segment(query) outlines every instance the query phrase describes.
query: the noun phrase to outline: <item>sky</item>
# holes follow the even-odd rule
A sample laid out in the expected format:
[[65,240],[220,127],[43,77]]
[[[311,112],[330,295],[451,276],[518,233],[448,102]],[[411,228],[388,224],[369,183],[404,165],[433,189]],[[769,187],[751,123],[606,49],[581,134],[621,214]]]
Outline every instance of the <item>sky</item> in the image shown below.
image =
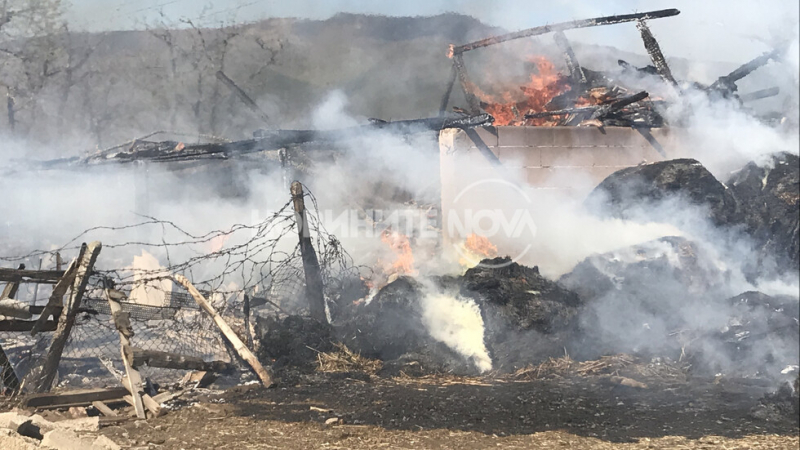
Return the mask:
[[[168,21],[176,21],[181,18],[202,19],[209,25],[223,21],[250,21],[271,17],[295,17],[313,19],[325,19],[339,12],[408,16],[433,15],[450,11],[471,15],[488,24],[505,28],[511,31],[551,23],[600,16],[678,7],[682,14],[676,17],[652,21],[650,25],[666,55],[711,61],[744,62],[768,50],[779,41],[796,37],[800,13],[800,3],[789,0],[607,0],[602,2],[581,0],[347,0],[71,0],[67,17],[74,28],[95,31],[141,28],[160,20],[161,12]],[[617,25],[569,32],[568,37],[580,41],[612,45],[627,51],[644,52],[634,26]]]

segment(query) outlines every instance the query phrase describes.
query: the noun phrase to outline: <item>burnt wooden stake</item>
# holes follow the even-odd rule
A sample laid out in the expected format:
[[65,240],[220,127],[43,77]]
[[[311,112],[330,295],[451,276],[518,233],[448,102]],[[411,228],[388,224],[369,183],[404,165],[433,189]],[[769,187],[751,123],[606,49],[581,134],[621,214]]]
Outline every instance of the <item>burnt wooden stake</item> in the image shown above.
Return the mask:
[[325,303],[322,277],[320,268],[316,253],[313,247],[309,229],[308,221],[304,203],[304,194],[302,185],[299,181],[294,181],[291,186],[291,192],[295,213],[295,218],[299,237],[301,254],[305,276],[306,288],[306,295],[309,307],[311,317],[323,323],[327,323],[327,317],[325,311]]
[[58,325],[53,337],[52,343],[47,353],[41,375],[34,388],[35,392],[48,392],[53,384],[63,351],[75,321],[77,313],[96,259],[101,249],[101,243],[96,241],[88,245],[78,265],[70,296],[59,318]]
[[247,293],[244,296],[243,308],[245,333],[246,339],[246,343],[248,348],[252,348],[253,344],[253,339],[250,330],[250,297]]

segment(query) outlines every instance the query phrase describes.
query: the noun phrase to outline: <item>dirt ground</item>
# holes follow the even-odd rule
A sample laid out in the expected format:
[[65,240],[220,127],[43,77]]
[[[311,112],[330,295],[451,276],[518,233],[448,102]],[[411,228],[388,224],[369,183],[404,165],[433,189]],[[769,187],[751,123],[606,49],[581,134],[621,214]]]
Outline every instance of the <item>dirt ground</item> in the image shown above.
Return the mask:
[[[256,385],[235,387],[222,393],[208,394],[162,417],[104,428],[102,432],[123,446],[159,449],[306,449],[310,448],[355,449],[380,448],[405,449],[435,448],[448,449],[517,448],[650,448],[756,449],[777,448],[797,449],[800,444],[798,422],[788,415],[762,420],[750,415],[765,389],[742,382],[698,381],[668,384],[646,379],[647,389],[612,384],[605,377],[581,377],[551,380],[515,381],[509,379],[440,377],[383,379],[360,373],[302,375],[285,381],[278,388],[264,389]],[[332,426],[324,423],[333,417],[341,420]]]

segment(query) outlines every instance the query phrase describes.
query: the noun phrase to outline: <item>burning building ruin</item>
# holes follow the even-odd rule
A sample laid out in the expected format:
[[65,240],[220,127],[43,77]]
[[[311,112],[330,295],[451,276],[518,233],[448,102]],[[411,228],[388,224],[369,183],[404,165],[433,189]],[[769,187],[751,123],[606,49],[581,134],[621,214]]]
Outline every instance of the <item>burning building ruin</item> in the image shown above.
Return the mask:
[[[695,118],[718,104],[776,135],[792,134],[790,117],[773,120],[748,113],[743,103],[780,92],[773,88],[741,95],[735,83],[765,64],[785,58],[786,43],[706,85],[676,77],[647,23],[679,15],[671,9],[546,25],[448,48],[452,68],[438,116],[423,119],[371,122],[326,129],[259,129],[248,140],[189,143],[176,137],[158,142],[153,135],[80,157],[39,162],[37,170],[128,168],[148,174],[140,189],[158,194],[176,186],[172,180],[206,186],[222,166],[245,179],[260,170],[268,171],[271,205],[266,218],[209,232],[147,215],[137,224],[91,228],[58,248],[2,257],[10,265],[52,260],[53,269],[0,268],[0,280],[7,283],[0,304],[0,351],[4,388],[10,393],[41,394],[22,398],[26,407],[89,406],[110,417],[106,407],[129,404],[136,417],[159,417],[168,409],[159,400],[173,401],[217,375],[223,383],[290,384],[322,372],[363,380],[449,375],[510,381],[562,376],[595,376],[616,388],[646,389],[652,384],[736,380],[762,385],[759,394],[797,379],[800,324],[797,295],[800,168],[796,153],[775,151],[731,167],[704,164]],[[511,90],[480,88],[466,60],[467,52],[545,33],[552,35],[566,71],[544,56],[526,56],[527,84]],[[638,68],[620,59],[616,72],[594,70],[578,59],[565,33],[572,29],[627,23],[634,24],[653,65]],[[258,117],[268,116],[237,82],[220,70],[216,78]],[[46,392],[58,386],[101,387],[90,395],[66,399]],[[458,81],[465,103],[448,110]],[[77,245],[102,234],[105,260],[97,257],[101,244]],[[232,211],[220,201],[214,220]],[[200,371],[178,382],[174,372]],[[783,399],[796,409],[796,390]],[[231,203],[247,196],[232,188]]]

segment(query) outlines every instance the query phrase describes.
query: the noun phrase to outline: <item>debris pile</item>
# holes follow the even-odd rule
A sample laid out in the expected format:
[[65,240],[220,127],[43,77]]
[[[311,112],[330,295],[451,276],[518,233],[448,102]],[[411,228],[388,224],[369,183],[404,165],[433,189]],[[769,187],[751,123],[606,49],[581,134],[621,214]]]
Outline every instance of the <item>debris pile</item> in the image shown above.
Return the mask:
[[771,273],[796,272],[800,266],[800,219],[797,212],[800,207],[800,163],[796,154],[779,153],[773,155],[764,163],[750,162],[724,185],[697,161],[692,159],[681,159],[665,161],[628,168],[615,172],[598,185],[586,200],[587,208],[599,215],[623,218],[631,220],[672,222],[676,216],[675,208],[687,203],[696,206],[715,226],[733,233],[744,232],[758,252],[759,260],[747,273],[751,278],[758,274]]
[[[676,102],[680,96],[689,91],[701,92],[713,99],[732,99],[740,104],[746,101],[777,95],[778,88],[770,88],[739,96],[737,82],[768,62],[781,59],[789,46],[784,44],[746,63],[707,86],[696,82],[679,81],[674,76],[661,49],[648,24],[649,20],[667,18],[680,14],[676,8],[632,14],[611,16],[546,25],[488,38],[459,46],[451,45],[447,55],[453,59],[453,76],[450,86],[458,77],[467,100],[469,114],[476,114],[482,110],[493,115],[498,126],[618,126],[642,129],[661,127],[667,124],[663,114],[669,102]],[[564,59],[568,74],[561,74],[556,71],[553,63],[543,57],[531,58],[537,68],[527,84],[519,87],[519,92],[508,91],[496,96],[487,94],[470,81],[463,58],[465,52],[517,39],[541,35],[551,33]],[[563,31],[572,29],[616,24],[635,21],[645,49],[653,64],[642,68],[636,67],[623,60],[617,62],[623,71],[615,73],[590,70],[581,64]],[[442,102],[442,108],[446,107],[450,92],[449,88]],[[658,92],[654,96],[641,86]]]

